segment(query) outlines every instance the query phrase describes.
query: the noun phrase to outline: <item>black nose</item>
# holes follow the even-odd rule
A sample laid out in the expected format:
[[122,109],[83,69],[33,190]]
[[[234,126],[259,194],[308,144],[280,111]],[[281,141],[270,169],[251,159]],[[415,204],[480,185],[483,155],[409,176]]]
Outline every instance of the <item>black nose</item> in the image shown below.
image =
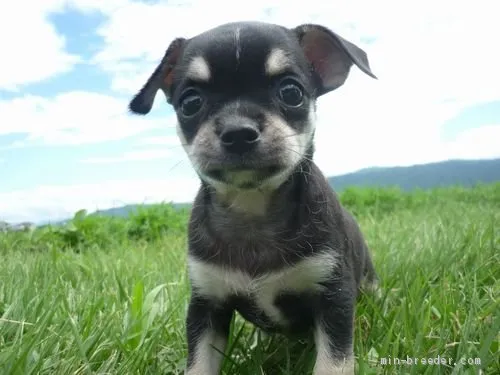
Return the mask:
[[260,133],[257,127],[250,124],[243,123],[243,124],[226,125],[220,134],[220,141],[225,150],[231,153],[241,154],[253,150],[258,144],[260,140]]

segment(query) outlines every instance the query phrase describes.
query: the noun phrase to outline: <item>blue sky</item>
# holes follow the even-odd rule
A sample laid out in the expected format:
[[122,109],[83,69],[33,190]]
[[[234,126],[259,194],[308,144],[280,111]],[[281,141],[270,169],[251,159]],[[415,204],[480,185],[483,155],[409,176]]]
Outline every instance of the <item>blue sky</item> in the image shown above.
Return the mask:
[[[179,36],[189,37],[223,22],[251,19],[279,23],[290,27],[310,22],[328,26],[366,51],[378,80],[372,80],[355,69],[343,87],[319,100],[316,162],[327,175],[340,174],[371,166],[407,165],[456,158],[488,158],[500,156],[500,55],[490,47],[496,44],[500,26],[495,18],[496,6],[493,1],[479,0],[474,5],[444,0],[440,2],[422,1],[402,4],[396,0],[368,1],[308,0],[308,8],[299,12],[286,1],[255,0],[234,10],[223,1],[44,0],[39,2],[21,1],[0,6],[0,41],[4,51],[0,71],[0,219],[15,222],[63,219],[82,207],[91,210],[138,202],[191,201],[199,184],[176,136],[173,112],[159,94],[153,112],[144,118],[127,114],[128,101],[152,71],[172,39]],[[382,9],[391,9],[393,16]]]

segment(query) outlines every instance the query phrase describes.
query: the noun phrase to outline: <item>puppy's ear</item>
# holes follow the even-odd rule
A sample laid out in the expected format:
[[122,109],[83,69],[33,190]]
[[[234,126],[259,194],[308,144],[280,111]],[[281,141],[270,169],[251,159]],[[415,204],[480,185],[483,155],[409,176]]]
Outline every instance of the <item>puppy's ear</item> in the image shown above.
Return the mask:
[[319,79],[318,97],[343,85],[349,73],[351,67],[353,63],[361,69],[366,74],[376,79],[377,78],[371,71],[366,53],[360,48],[323,26],[312,24],[304,24],[293,29],[297,36],[300,44],[315,73]]
[[178,38],[172,41],[160,63],[141,89],[129,103],[129,109],[132,113],[145,115],[151,111],[155,97],[159,89],[161,88],[170,104],[170,90],[173,80],[173,70],[177,63],[178,59],[185,44],[186,40],[185,38]]

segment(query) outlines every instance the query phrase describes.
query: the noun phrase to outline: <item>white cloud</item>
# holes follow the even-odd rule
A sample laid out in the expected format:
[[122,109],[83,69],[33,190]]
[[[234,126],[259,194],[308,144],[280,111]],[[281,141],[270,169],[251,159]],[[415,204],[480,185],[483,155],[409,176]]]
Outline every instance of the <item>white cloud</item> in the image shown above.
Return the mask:
[[458,135],[454,140],[446,143],[447,148],[441,154],[442,159],[448,158],[457,159],[476,159],[474,158],[488,159],[495,158],[500,156],[500,149],[499,145],[500,135],[500,122],[499,124],[495,124],[467,130],[460,133]]
[[166,202],[173,201],[182,202],[191,201],[196,193],[199,185],[198,181],[190,176],[186,178],[166,179],[132,180],[109,181],[101,183],[63,186],[40,186],[35,188],[5,193],[0,193],[0,220],[11,222],[33,221],[37,222],[49,219],[53,221],[68,218],[81,209],[86,209],[90,212],[100,209],[123,206],[127,204],[140,203]]
[[[350,35],[357,34],[348,28],[351,20],[342,18],[343,11],[339,12],[335,5],[324,1],[313,0],[305,12],[298,12],[285,1],[256,1],[239,3],[237,7],[228,7],[226,1],[216,0],[210,2],[197,0],[193,1],[145,3],[132,2],[118,9],[114,13],[109,15],[109,21],[97,31],[104,38],[105,46],[95,57],[95,62],[114,76],[112,88],[121,92],[133,93],[139,89],[152,71],[170,42],[176,37],[181,36],[189,37],[222,23],[242,19],[252,19],[278,22],[291,26],[313,19],[317,19],[320,14],[329,14],[328,19]],[[343,6],[348,6],[347,1]]]
[[[161,58],[170,41],[179,36],[189,37],[223,22],[250,19],[281,23],[288,27],[312,21],[328,26],[366,50],[378,82],[354,69],[345,86],[319,100],[315,160],[327,175],[339,174],[374,165],[406,165],[450,158],[482,158],[500,156],[496,140],[500,138],[500,124],[465,131],[452,141],[441,139],[443,124],[465,108],[485,101],[500,100],[500,56],[495,49],[500,31],[496,1],[457,2],[449,0],[409,2],[386,0],[375,2],[368,0],[308,0],[308,6],[298,12],[289,2],[256,0],[230,7],[222,0],[180,2],[162,1],[156,4],[123,0],[104,1],[92,0],[47,0],[40,2],[26,1],[0,6],[0,40],[6,51],[0,75],[0,89],[18,89],[20,85],[48,78],[71,67],[79,59],[64,52],[64,41],[46,20],[47,13],[69,6],[85,12],[102,12],[109,19],[97,32],[103,37],[104,47],[92,60],[113,77],[112,89],[130,96],[139,89]],[[0,103],[0,134],[29,133],[28,141],[54,145],[97,142],[139,135],[143,130],[172,127],[176,120],[171,114],[158,119],[159,108],[169,108],[159,99],[151,115],[143,118],[126,114],[126,102],[107,95],[75,91],[49,98],[27,96]],[[10,221],[34,220],[45,217],[64,218],[81,208],[95,209],[143,201],[146,196],[150,201],[167,200],[184,201],[192,199],[199,183],[192,172],[190,177],[176,177],[147,181],[119,181],[90,185],[41,187],[9,193],[0,193],[0,213]],[[184,152],[174,137],[150,137],[137,140],[141,146],[166,146],[162,149],[136,151],[113,158],[94,158],[85,162],[101,163],[164,157],[176,153],[175,161]],[[369,44],[360,42],[367,39],[374,40]]]
[[61,0],[67,8],[71,8],[79,10],[80,12],[87,13],[98,12],[106,14],[111,14],[122,7],[128,5],[132,1],[126,0],[108,0],[104,1],[98,0]]
[[[168,45],[175,37],[182,36],[188,37],[224,22],[246,19],[254,19],[292,26],[306,22],[324,23],[348,38],[359,43],[361,38],[376,38],[375,42],[369,48],[374,65],[383,82],[396,81],[406,84],[406,92],[415,84],[420,88],[433,88],[431,95],[437,95],[435,87],[446,88],[448,93],[468,91],[462,82],[479,86],[484,82],[484,74],[492,69],[500,59],[490,46],[496,42],[496,33],[500,28],[495,17],[496,3],[491,0],[480,0],[474,3],[459,3],[449,0],[444,0],[438,3],[429,0],[411,3],[388,0],[374,3],[368,0],[337,1],[309,0],[307,8],[298,12],[285,1],[256,1],[241,3],[236,7],[227,8],[225,1],[216,0],[209,2],[198,0],[173,4],[169,2],[151,3],[132,3],[123,6],[109,16],[109,20],[98,32],[104,39],[105,45],[95,58],[115,76],[115,85],[121,89],[137,90],[151,71],[154,64],[159,61]],[[148,61],[149,71],[143,65],[139,61]],[[485,58],[478,60],[478,56],[489,56]],[[211,12],[211,17],[206,17],[207,12]]]
[[15,91],[19,90],[21,86],[47,79],[69,70],[81,59],[65,51],[65,38],[57,33],[54,27],[47,19],[48,13],[61,8],[61,1],[55,0],[45,0],[43,1],[30,1],[2,2],[0,6],[0,44],[2,48],[2,67],[0,71],[0,90]]
[[126,152],[122,155],[115,157],[95,157],[84,159],[81,162],[85,164],[110,164],[123,162],[136,161],[146,161],[160,159],[165,159],[173,156],[173,153],[171,151],[164,149],[158,149],[154,150],[150,150],[132,151]]
[[74,145],[116,140],[135,135],[151,129],[163,129],[169,126],[165,119],[152,117],[140,118],[129,113],[127,109],[127,102],[118,98],[98,93],[79,91],[73,91],[60,94],[53,98],[46,98],[28,95],[10,100],[0,101],[0,136],[12,133],[20,133],[29,134],[26,142],[17,143],[17,148],[26,143],[35,143],[47,145]]
[[[353,68],[351,76],[344,87],[320,99],[316,160],[326,173],[340,173],[372,165],[410,164],[446,158],[442,150],[450,150],[441,138],[441,128],[446,121],[460,113],[465,107],[492,100],[500,100],[500,55],[491,47],[497,44],[500,27],[496,15],[497,4],[491,0],[480,0],[474,3],[445,0],[438,2],[428,0],[410,3],[393,0],[374,2],[365,0],[337,1],[310,0],[307,7],[298,12],[285,1],[251,1],[229,8],[217,0],[212,2],[199,1],[179,2],[173,5],[169,2],[152,3],[130,3],[117,10],[98,32],[104,38],[105,46],[95,57],[96,61],[113,76],[113,89],[131,94],[139,89],[162,56],[170,41],[179,36],[189,37],[223,22],[250,19],[279,23],[289,27],[308,22],[320,23],[330,27],[366,50],[373,69],[379,80],[375,81]],[[371,44],[361,43],[367,39],[374,40]],[[484,151],[475,147],[478,156]]]
[[[181,144],[180,141],[177,135],[172,135],[174,136],[160,136],[144,137],[140,139],[139,139],[138,143],[142,145],[146,145],[148,146],[152,145],[171,146],[179,146],[180,148]],[[173,124],[175,120],[173,117],[171,123]]]
[[24,0],[4,1],[0,3],[0,44],[2,48],[2,67],[0,71],[0,90],[18,92],[24,86],[53,78],[55,76],[70,71],[78,63],[83,62],[82,57],[68,52],[66,48],[66,38],[57,32],[56,28],[49,20],[50,15],[63,12],[68,9],[73,9],[85,13],[100,12],[104,14],[111,14],[118,9],[129,4],[130,0],[46,0],[40,1]]
[[[406,129],[394,129],[394,137],[391,129],[385,128],[387,134],[385,138],[376,134],[379,130],[374,123],[375,128],[367,128],[361,133],[357,132],[359,128],[342,128],[337,132],[326,129],[321,125],[338,126],[334,124],[321,123],[317,131],[316,144],[317,149],[315,160],[326,175],[337,175],[352,172],[366,167],[377,166],[404,166],[453,159],[486,159],[500,157],[500,150],[498,146],[498,139],[500,139],[500,125],[484,126],[462,132],[454,140],[444,141],[439,139],[439,134],[432,129],[419,129],[411,125]],[[353,121],[361,117],[361,116],[354,116]],[[419,124],[416,120],[410,124]]]

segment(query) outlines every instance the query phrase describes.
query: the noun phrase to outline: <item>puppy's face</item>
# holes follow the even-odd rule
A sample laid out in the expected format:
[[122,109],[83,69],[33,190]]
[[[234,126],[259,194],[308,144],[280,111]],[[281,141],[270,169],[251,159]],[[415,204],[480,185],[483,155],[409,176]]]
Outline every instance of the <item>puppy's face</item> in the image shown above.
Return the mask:
[[291,37],[287,30],[277,26],[247,25],[236,25],[223,26],[198,36],[186,45],[182,58],[175,70],[172,88],[172,103],[177,113],[179,124],[179,135],[195,168],[202,178],[213,185],[226,184],[242,188],[255,188],[262,185],[278,185],[305,156],[311,144],[314,127],[314,86],[311,81],[309,67],[296,38]]
[[246,189],[267,188],[274,189],[281,185],[303,159],[312,157],[313,145],[315,101],[318,96],[335,89],[343,84],[353,63],[372,76],[366,56],[363,51],[322,26],[303,25],[291,30],[274,24],[247,22],[226,24],[189,39],[178,38],[171,43],[162,62],[130,104],[131,112],[145,114],[150,111],[157,90],[162,89],[168,101],[176,111],[178,122],[178,134],[195,169],[202,179],[219,190],[230,188]]

